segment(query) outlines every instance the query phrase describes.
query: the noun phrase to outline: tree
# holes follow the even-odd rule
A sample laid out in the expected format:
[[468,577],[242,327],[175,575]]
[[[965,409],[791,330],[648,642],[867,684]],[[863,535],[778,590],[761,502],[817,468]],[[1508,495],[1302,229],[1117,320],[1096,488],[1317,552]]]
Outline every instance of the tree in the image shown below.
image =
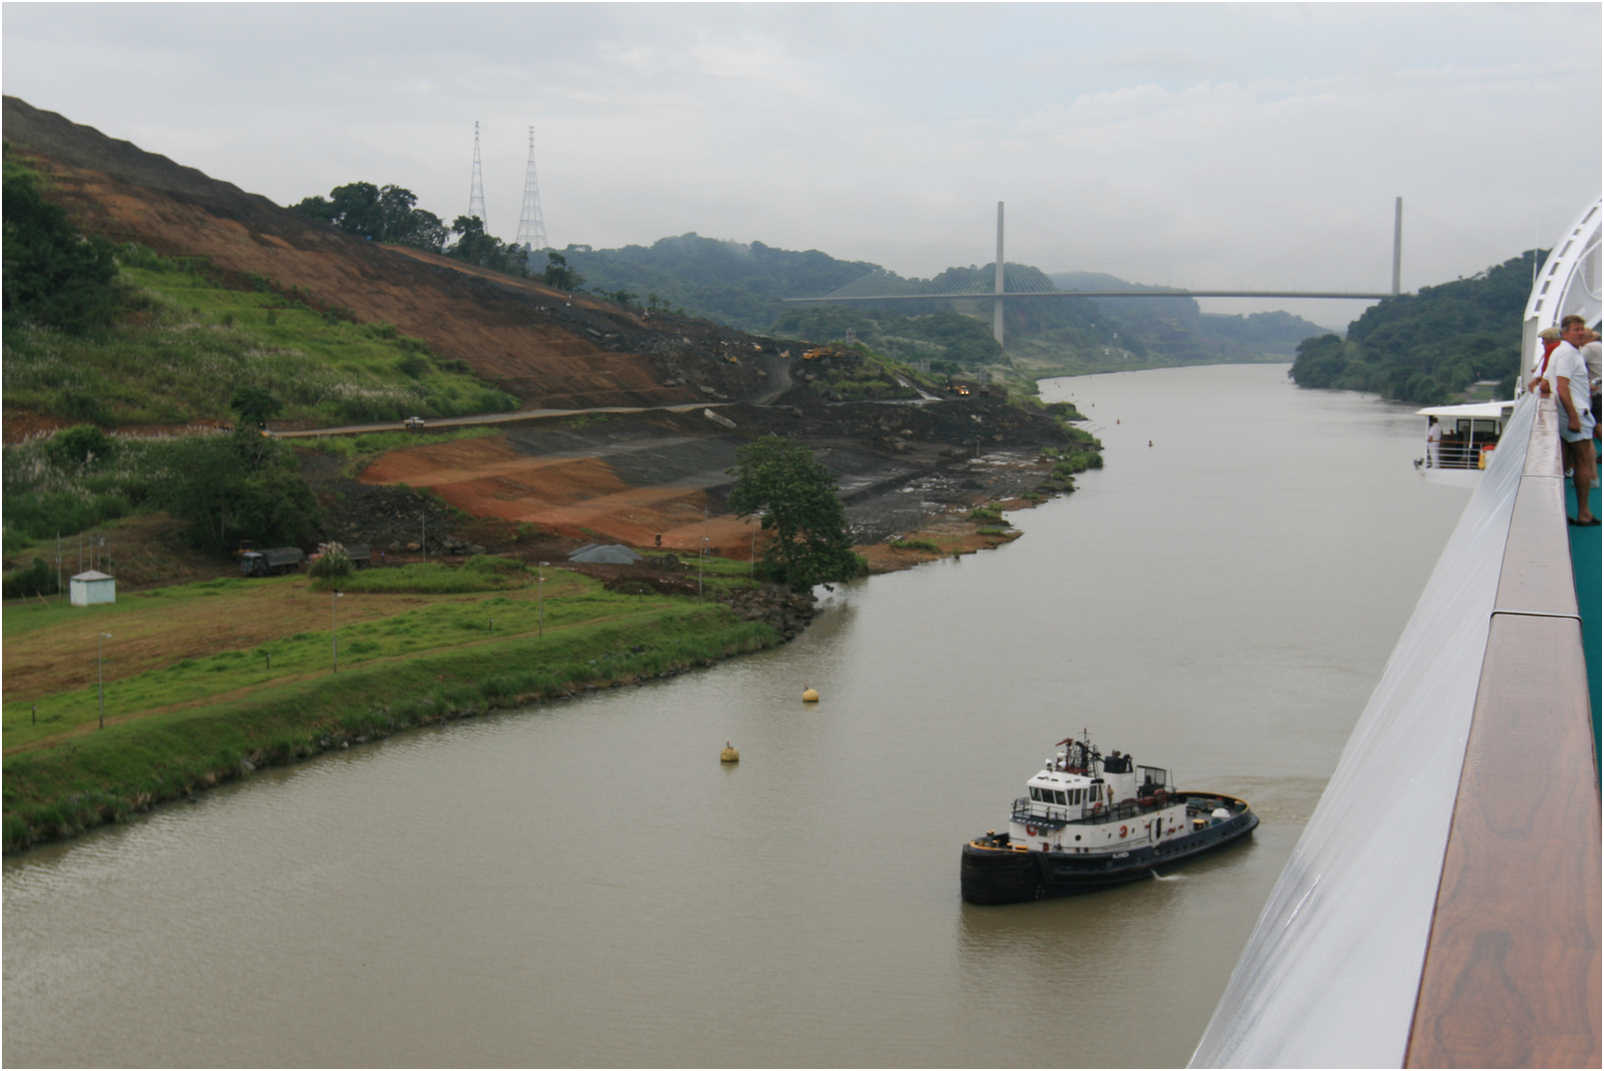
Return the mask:
[[115,456],[117,443],[99,428],[92,425],[78,425],[56,433],[47,443],[47,452],[58,465],[90,468]]
[[122,299],[116,285],[117,267],[112,246],[103,239],[79,235],[62,208],[45,200],[32,174],[7,163],[3,181],[3,270],[0,274],[4,313],[78,335],[110,323]]
[[291,207],[291,211],[307,218],[326,223],[334,223],[335,209],[333,204],[329,199],[319,196],[305,198]]
[[443,246],[447,233],[438,216],[416,207],[417,198],[409,189],[393,185],[377,186],[372,183],[359,181],[345,184],[331,190],[329,198],[309,197],[293,206],[293,210],[304,217],[331,224],[348,233],[371,240],[410,246],[438,252]]
[[740,448],[735,468],[730,471],[737,479],[729,499],[730,506],[741,515],[761,514],[762,528],[775,536],[764,550],[763,573],[797,591],[807,591],[815,585],[849,579],[865,572],[864,562],[852,551],[843,506],[837,494],[835,479],[805,445],[771,434]]
[[583,277],[569,267],[565,255],[551,250],[547,255],[548,263],[543,274],[543,280],[546,284],[562,290],[570,291],[577,290],[583,282]]
[[379,188],[369,182],[353,182],[334,188],[331,192],[330,199],[334,208],[333,222],[343,230],[358,236],[373,240],[383,240],[383,222]]
[[1289,374],[1299,386],[1309,388],[1332,388],[1347,368],[1348,362],[1343,341],[1338,335],[1328,334],[1306,339],[1297,346],[1295,359]]
[[299,473],[293,453],[285,444],[263,437],[253,430],[240,429],[231,435],[188,438],[174,445],[170,478],[162,480],[155,504],[187,524],[192,543],[204,549],[224,551],[245,537],[263,542],[307,545],[320,527],[318,504]]
[[282,409],[282,403],[269,392],[262,388],[254,386],[245,386],[237,389],[230,399],[229,406],[239,415],[241,423],[250,427],[259,428],[264,427],[267,420],[278,414]]
[[452,224],[451,233],[458,236],[457,241],[445,250],[446,255],[482,267],[512,275],[524,276],[528,275],[526,247],[519,245],[507,245],[485,231],[483,221],[477,217],[464,215],[456,218]]

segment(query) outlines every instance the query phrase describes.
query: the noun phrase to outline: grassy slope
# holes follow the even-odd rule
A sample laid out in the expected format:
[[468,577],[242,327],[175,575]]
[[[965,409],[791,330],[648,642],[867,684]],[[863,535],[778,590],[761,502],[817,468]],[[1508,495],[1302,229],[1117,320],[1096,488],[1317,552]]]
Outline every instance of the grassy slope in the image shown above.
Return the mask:
[[[127,816],[269,763],[289,762],[347,742],[433,721],[563,695],[585,687],[659,676],[779,642],[779,635],[765,625],[740,621],[723,605],[680,598],[614,595],[589,578],[553,569],[541,594],[515,574],[516,588],[440,595],[354,594],[341,597],[340,671],[331,673],[331,634],[325,629],[294,631],[303,622],[289,603],[313,601],[320,621],[329,622],[329,597],[300,576],[261,581],[212,581],[124,597],[115,605],[89,608],[8,606],[4,620],[7,667],[73,648],[93,667],[97,632],[106,630],[105,730],[99,730],[98,690],[93,679],[4,704],[4,848],[8,852]],[[172,661],[160,655],[168,622],[182,618],[184,636],[218,636],[217,623],[247,614],[270,620],[276,609],[292,625],[271,639]],[[142,664],[119,657],[122,647],[155,644]]]
[[77,338],[54,331],[20,326],[5,333],[4,383],[7,408],[32,410],[65,420],[87,420],[110,426],[130,424],[179,424],[200,420],[233,421],[228,400],[243,385],[264,388],[284,403],[283,419],[297,422],[328,423],[398,419],[408,415],[453,415],[513,409],[516,400],[470,375],[456,363],[435,358],[422,342],[405,337],[389,324],[359,324],[311,309],[269,289],[237,289],[223,285],[202,263],[165,258],[130,245],[119,252],[119,281],[131,292],[130,313],[104,335]]

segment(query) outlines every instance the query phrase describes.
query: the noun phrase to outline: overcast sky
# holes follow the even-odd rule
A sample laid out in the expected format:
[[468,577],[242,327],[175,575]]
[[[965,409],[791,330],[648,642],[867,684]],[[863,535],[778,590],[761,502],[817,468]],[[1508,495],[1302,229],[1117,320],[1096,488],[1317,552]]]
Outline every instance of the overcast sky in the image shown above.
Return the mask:
[[[1404,288],[1447,282],[1554,240],[1601,191],[1601,12],[1598,4],[1259,5],[893,4],[100,5],[8,3],[3,4],[3,91],[284,204],[357,180],[404,186],[447,222],[468,209],[474,121],[480,121],[489,231],[510,243],[519,227],[531,125],[548,240],[610,248],[687,232],[874,262],[909,277],[994,259],[996,202],[1007,202],[1007,260],[1053,270],[1096,270],[1148,284],[1200,287],[1386,290],[1390,284],[1394,197],[1404,197]],[[1345,325],[1364,304],[1217,301],[1205,308],[1236,313],[1283,306],[1324,324]]]

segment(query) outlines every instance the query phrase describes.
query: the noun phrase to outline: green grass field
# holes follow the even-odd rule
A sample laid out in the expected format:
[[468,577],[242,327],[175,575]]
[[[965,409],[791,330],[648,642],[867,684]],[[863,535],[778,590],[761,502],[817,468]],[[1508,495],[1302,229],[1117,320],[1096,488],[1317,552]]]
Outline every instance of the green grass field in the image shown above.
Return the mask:
[[[769,626],[739,620],[722,604],[688,598],[612,594],[591,578],[553,568],[544,581],[500,590],[444,594],[322,592],[301,576],[252,581],[218,580],[130,595],[101,607],[8,607],[4,617],[7,667],[49,657],[51,652],[73,648],[81,662],[104,654],[115,670],[104,681],[105,728],[101,729],[101,688],[94,683],[8,700],[3,707],[5,851],[72,834],[239,775],[245,767],[296,760],[343,743],[449,718],[566,695],[578,689],[658,677],[780,642]],[[243,614],[271,621],[275,607],[299,624],[246,646],[164,659],[161,649],[192,651],[196,638]],[[118,642],[143,649],[146,663],[132,671],[118,659]],[[487,576],[507,576],[509,571],[493,566],[476,570]],[[98,630],[112,634],[103,647],[94,646]]]

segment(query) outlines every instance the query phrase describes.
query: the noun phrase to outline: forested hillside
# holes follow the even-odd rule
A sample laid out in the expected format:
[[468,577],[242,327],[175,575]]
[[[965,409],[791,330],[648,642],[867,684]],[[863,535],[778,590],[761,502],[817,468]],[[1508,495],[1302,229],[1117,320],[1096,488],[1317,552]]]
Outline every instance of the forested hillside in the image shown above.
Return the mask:
[[1298,386],[1369,391],[1390,399],[1424,405],[1461,400],[1469,388],[1478,382],[1497,381],[1489,393],[1510,398],[1519,364],[1521,316],[1530,289],[1533,263],[1540,263],[1547,252],[1535,249],[1468,278],[1379,302],[1350,326],[1346,340],[1332,333],[1304,340],[1299,346],[1291,374]]

